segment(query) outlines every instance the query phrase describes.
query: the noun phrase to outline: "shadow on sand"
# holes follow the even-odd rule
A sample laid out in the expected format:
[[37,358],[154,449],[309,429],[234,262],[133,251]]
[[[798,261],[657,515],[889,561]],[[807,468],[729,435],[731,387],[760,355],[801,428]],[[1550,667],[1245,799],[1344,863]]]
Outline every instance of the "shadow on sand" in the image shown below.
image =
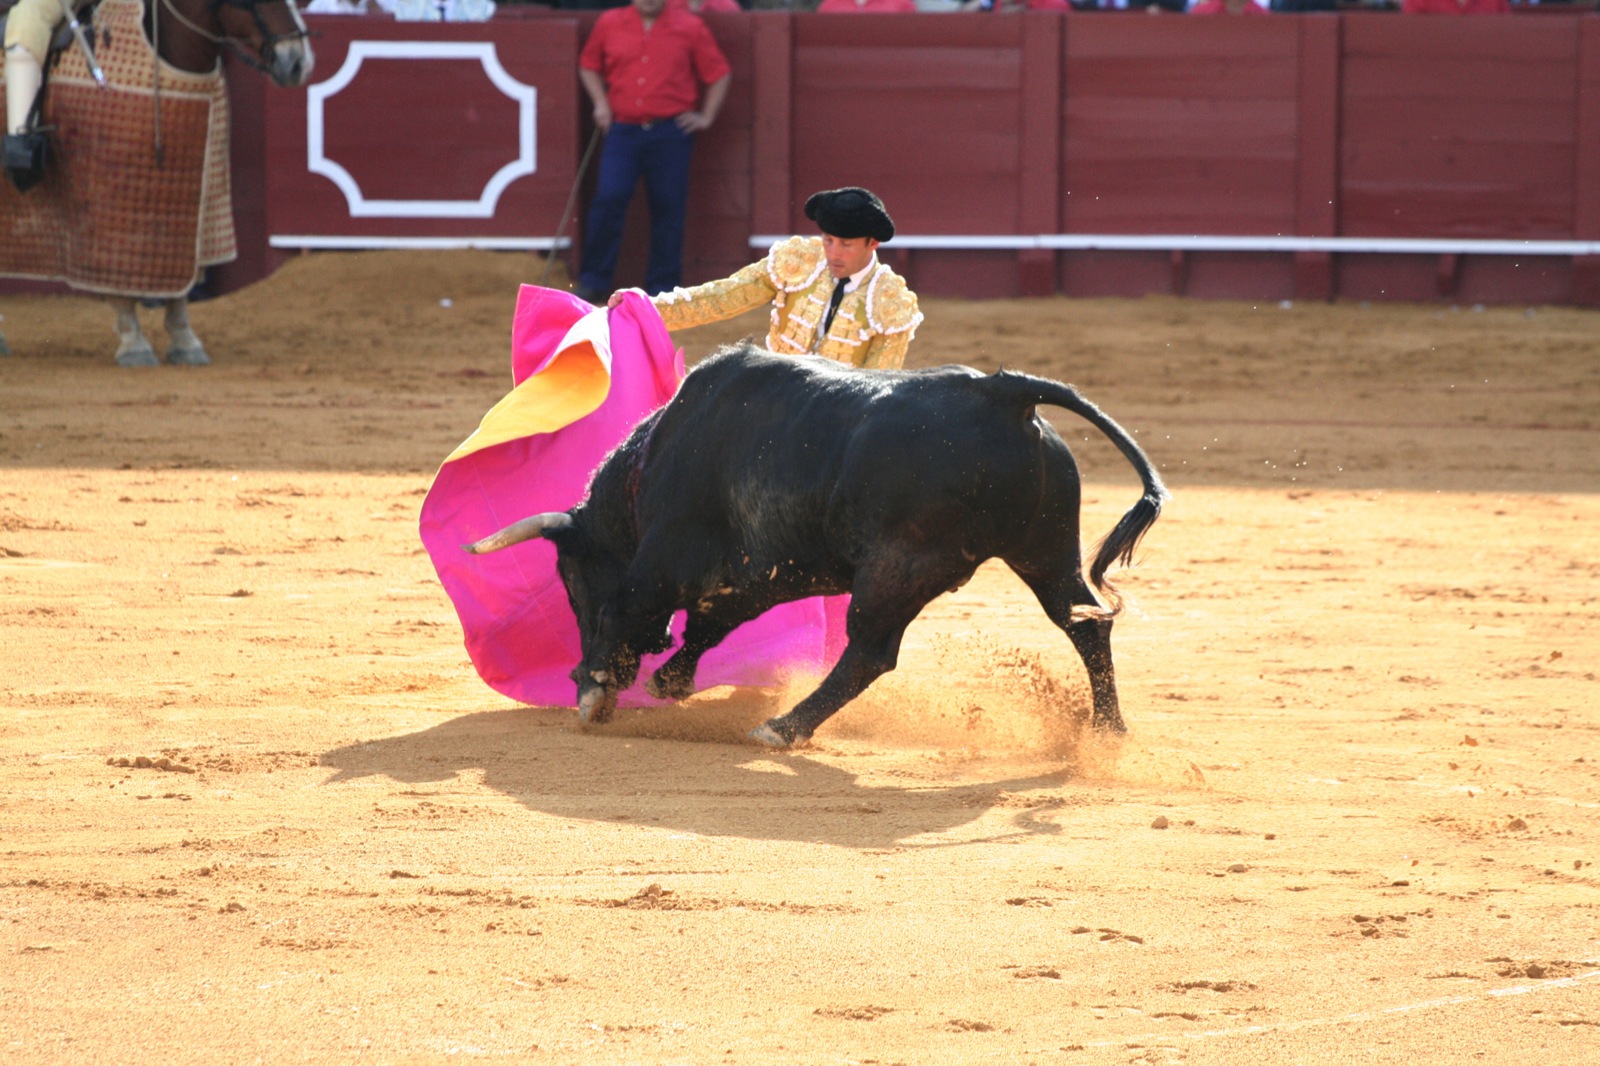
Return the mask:
[[[481,776],[483,785],[537,812],[556,817],[641,825],[711,836],[819,842],[854,848],[939,847],[1062,831],[1047,815],[1065,805],[1058,797],[1028,796],[1003,832],[950,840],[921,840],[974,822],[1013,793],[1061,786],[1070,777],[1064,761],[1051,760],[1059,769],[969,784],[941,784],[953,776],[948,757],[928,752],[929,774],[895,775],[903,784],[865,784],[860,775],[822,760],[829,748],[776,753],[747,743],[743,733],[778,710],[779,695],[740,692],[725,696],[702,696],[676,707],[618,712],[617,720],[601,729],[580,729],[572,709],[522,708],[466,713],[419,732],[340,747],[321,756],[321,765],[338,770],[329,783],[380,775],[415,786],[452,782],[460,775]],[[879,755],[864,749],[851,752],[851,761],[872,769]],[[903,747],[892,753],[897,770],[905,765]]]

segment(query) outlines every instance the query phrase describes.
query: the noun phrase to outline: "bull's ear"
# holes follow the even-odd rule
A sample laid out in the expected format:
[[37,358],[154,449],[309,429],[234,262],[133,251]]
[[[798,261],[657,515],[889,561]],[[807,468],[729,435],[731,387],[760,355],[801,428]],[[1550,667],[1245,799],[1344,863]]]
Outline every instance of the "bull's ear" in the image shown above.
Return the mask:
[[573,526],[573,518],[568,512],[554,512],[535,515],[515,523],[481,540],[463,546],[463,550],[475,554],[497,551],[525,541],[541,537],[556,540],[554,535],[568,531]]

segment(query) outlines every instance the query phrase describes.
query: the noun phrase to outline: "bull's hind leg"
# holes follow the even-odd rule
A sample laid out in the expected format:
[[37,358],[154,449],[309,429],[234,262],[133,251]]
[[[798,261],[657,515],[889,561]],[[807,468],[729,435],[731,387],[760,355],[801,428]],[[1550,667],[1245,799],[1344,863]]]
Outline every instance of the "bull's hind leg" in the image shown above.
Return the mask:
[[[1127,729],[1120,712],[1110,638],[1112,620],[1095,596],[1073,560],[1073,569],[1065,573],[1037,574],[1013,564],[1013,568],[1034,592],[1050,619],[1068,635],[1083,661],[1088,675],[1093,703],[1091,723],[1095,728],[1117,733],[1126,733]],[[1074,608],[1082,608],[1078,617],[1074,619]]]
[[895,668],[904,631],[930,600],[969,578],[973,568],[953,569],[944,556],[932,555],[908,560],[896,560],[868,571],[859,571],[852,588],[852,600],[847,619],[847,646],[837,663],[817,689],[785,715],[771,719],[750,733],[751,738],[773,747],[788,747],[807,740],[825,720],[866,689],[874,680]]

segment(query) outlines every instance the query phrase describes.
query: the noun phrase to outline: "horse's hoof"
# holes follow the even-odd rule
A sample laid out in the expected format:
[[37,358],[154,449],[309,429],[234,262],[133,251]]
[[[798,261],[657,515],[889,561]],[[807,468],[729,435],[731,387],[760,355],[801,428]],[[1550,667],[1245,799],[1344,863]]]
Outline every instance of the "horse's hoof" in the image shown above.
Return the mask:
[[778,749],[786,749],[798,746],[804,743],[806,738],[786,738],[774,728],[770,721],[753,729],[747,734],[749,738],[767,747]]
[[119,352],[114,360],[119,367],[152,367],[161,365],[152,348],[147,345],[140,347],[132,347]]
[[166,360],[169,365],[178,365],[199,366],[210,365],[211,361],[203,347],[181,348],[168,348]]

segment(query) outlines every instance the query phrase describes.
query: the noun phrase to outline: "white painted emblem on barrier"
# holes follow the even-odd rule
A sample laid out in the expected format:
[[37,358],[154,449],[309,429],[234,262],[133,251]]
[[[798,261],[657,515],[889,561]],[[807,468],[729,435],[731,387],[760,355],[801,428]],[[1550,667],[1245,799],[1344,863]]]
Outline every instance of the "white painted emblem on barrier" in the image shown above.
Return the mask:
[[[342,67],[332,77],[307,89],[307,128],[308,170],[331,179],[345,196],[351,217],[426,218],[493,218],[500,195],[514,179],[535,173],[535,120],[536,88],[517,81],[501,65],[493,42],[385,41],[353,40]],[[451,60],[478,59],[493,85],[519,105],[519,142],[517,158],[500,168],[489,180],[476,200],[367,200],[356,180],[344,167],[326,156],[324,145],[324,107],[326,100],[350,85],[367,59]]]

